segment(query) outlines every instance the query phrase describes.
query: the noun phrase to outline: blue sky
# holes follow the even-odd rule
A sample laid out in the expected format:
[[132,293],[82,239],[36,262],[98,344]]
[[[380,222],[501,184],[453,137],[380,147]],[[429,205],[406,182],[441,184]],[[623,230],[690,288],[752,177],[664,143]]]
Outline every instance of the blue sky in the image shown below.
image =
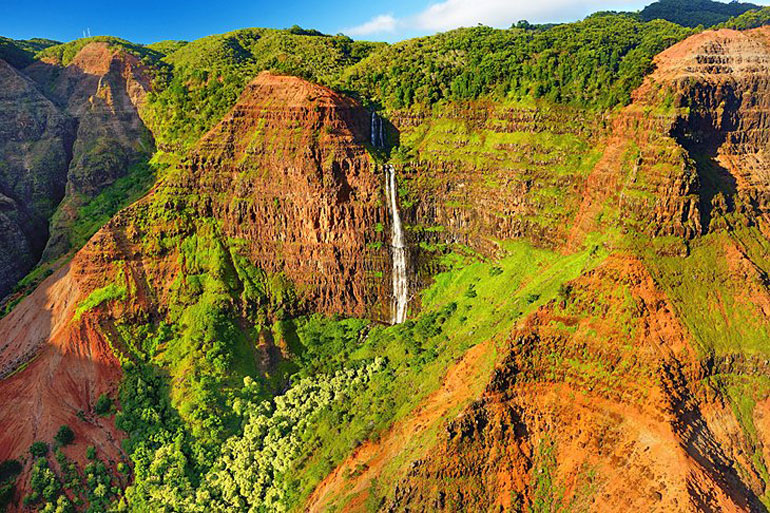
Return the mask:
[[[522,18],[534,22],[559,22],[576,20],[598,10],[637,10],[653,0],[391,0],[387,2],[359,0],[276,0],[221,0],[217,2],[202,0],[58,0],[0,0],[0,35],[17,39],[44,37],[64,41],[79,38],[88,29],[92,35],[113,35],[141,43],[148,43],[165,39],[192,39],[245,27],[270,27],[283,28],[295,24],[333,34],[343,32],[357,39],[393,41],[479,23],[503,28]],[[770,4],[770,0],[754,0],[754,3]]]

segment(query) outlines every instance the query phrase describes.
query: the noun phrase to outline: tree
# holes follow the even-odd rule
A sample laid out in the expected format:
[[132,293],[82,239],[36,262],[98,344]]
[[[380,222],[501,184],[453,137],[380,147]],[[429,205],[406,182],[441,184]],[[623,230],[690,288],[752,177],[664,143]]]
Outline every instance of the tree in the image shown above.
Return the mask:
[[42,457],[46,455],[48,451],[48,446],[45,442],[39,441],[35,441],[30,447],[29,451],[33,456],[38,457]]
[[71,444],[74,441],[75,435],[71,428],[66,425],[62,425],[55,436],[54,439],[59,445],[64,446]]
[[94,406],[94,410],[97,414],[102,416],[108,413],[111,409],[112,405],[112,401],[110,397],[105,394],[101,394],[98,398]]

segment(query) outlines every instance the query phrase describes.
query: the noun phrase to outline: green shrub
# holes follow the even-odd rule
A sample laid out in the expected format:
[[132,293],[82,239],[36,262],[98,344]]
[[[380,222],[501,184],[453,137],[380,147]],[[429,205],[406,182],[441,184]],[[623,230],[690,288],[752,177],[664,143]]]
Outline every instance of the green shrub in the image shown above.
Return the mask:
[[62,425],[53,439],[61,446],[65,446],[70,444],[74,441],[75,437],[74,433],[70,427],[66,425]]
[[124,300],[127,296],[127,289],[125,285],[110,284],[97,290],[95,290],[85,299],[78,304],[76,310],[74,319],[78,320],[82,314],[99,306],[103,303],[115,300]]
[[22,466],[19,461],[14,459],[9,459],[11,460],[6,460],[0,463],[0,483],[3,483],[11,479],[22,472]]
[[112,405],[112,400],[109,396],[105,394],[101,394],[98,398],[94,406],[94,412],[101,416],[105,415],[111,411]]
[[35,457],[42,457],[47,454],[49,449],[47,443],[40,441],[36,441],[31,444],[29,450],[30,454]]

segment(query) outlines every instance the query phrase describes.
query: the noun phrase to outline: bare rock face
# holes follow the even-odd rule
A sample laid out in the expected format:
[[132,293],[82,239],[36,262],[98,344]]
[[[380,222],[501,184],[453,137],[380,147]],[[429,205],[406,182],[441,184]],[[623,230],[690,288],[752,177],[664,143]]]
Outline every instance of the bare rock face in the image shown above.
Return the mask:
[[383,258],[385,252],[369,249],[368,243],[382,240],[385,235],[374,228],[387,219],[380,176],[364,146],[369,137],[369,115],[357,102],[302,79],[263,72],[248,85],[234,109],[202,139],[195,150],[185,182],[178,185],[188,193],[198,194],[197,209],[220,220],[225,234],[246,241],[251,261],[269,273],[283,272],[298,288],[306,291],[306,298],[316,310],[332,313],[368,314],[381,298],[382,281],[373,277],[374,270],[384,271],[389,264]]
[[746,222],[767,224],[770,216],[770,162],[768,154],[770,119],[770,27],[744,32],[725,30],[693,37],[656,57],[657,70],[651,78],[654,82],[665,84],[675,92],[677,103],[688,111],[678,119],[671,134],[685,147],[699,164],[699,178],[704,229],[710,229],[716,217],[734,212],[742,215]]
[[111,48],[105,43],[96,42],[86,45],[65,68],[55,62],[37,61],[23,71],[34,79],[61,109],[77,120],[77,131],[67,178],[66,195],[51,226],[51,237],[46,246],[44,258],[53,259],[69,251],[69,229],[84,199],[92,198],[117,179],[126,175],[130,166],[149,158],[154,148],[152,137],[139,116],[139,110],[150,88],[149,71],[136,57],[118,49]]
[[[445,426],[428,458],[413,463],[396,487],[385,510],[392,511],[467,511],[524,510],[549,502],[587,511],[638,510],[649,511],[763,511],[760,498],[763,486],[757,475],[739,471],[736,462],[751,468],[744,457],[753,443],[731,424],[730,414],[723,405],[703,400],[701,380],[726,369],[714,368],[706,373],[697,365],[696,353],[673,308],[640,261],[626,255],[614,255],[598,268],[572,282],[568,296],[539,310],[513,333],[504,358],[498,365],[483,396]],[[624,295],[634,300],[624,305],[620,297]]]
[[621,114],[613,136],[634,142],[636,150],[634,166],[614,166],[614,196],[620,206],[621,222],[627,230],[650,235],[671,235],[688,238],[725,227],[759,225],[767,232],[770,191],[770,164],[767,157],[770,68],[769,30],[765,27],[745,32],[726,30],[706,32],[693,36],[663,52],[655,58],[655,70],[635,93],[633,102]]
[[48,237],[48,220],[64,194],[74,128],[72,120],[41,94],[35,84],[6,63],[0,60],[0,297],[5,296],[17,281],[38,262]]

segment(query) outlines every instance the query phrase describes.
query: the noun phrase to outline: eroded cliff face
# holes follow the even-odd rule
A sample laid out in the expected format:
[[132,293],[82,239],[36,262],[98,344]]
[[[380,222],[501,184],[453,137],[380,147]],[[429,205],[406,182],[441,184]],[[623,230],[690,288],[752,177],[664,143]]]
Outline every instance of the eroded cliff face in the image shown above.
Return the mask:
[[37,61],[23,70],[16,70],[3,62],[0,67],[3,90],[2,135],[0,139],[0,178],[3,209],[0,231],[4,251],[0,258],[0,297],[8,302],[18,300],[13,296],[6,297],[16,283],[42,259],[52,261],[70,251],[71,228],[78,215],[78,209],[118,179],[127,175],[131,165],[147,161],[153,150],[153,142],[138,113],[150,88],[149,70],[132,55],[103,43],[92,43],[85,46],[66,67],[55,61]]
[[[437,121],[417,116],[396,118],[402,142],[416,149],[427,175],[414,174],[408,187],[427,190],[410,211],[410,221],[435,242],[461,242],[483,252],[497,232],[569,253],[583,247],[609,251],[605,262],[562,287],[559,296],[513,329],[487,387],[474,403],[446,422],[424,420],[428,401],[395,425],[383,438],[401,448],[384,447],[395,454],[409,446],[395,436],[412,423],[420,430],[441,427],[432,447],[419,451],[419,457],[382,465],[362,447],[334,471],[311,496],[307,508],[318,511],[332,504],[357,512],[372,503],[387,511],[537,511],[557,505],[581,511],[767,511],[770,486],[766,429],[770,286],[770,247],[767,236],[765,89],[767,82],[767,28],[746,32],[702,32],[656,57],[657,68],[634,95],[633,103],[581,132],[574,123],[551,123],[545,134],[584,134],[598,155],[586,151],[565,174],[543,168],[503,166],[489,149],[490,126],[503,127],[492,115],[455,114],[436,131]],[[538,124],[518,125],[515,142],[505,148],[516,153]],[[545,207],[537,199],[555,183],[564,185],[556,201]],[[458,160],[479,173],[456,174]],[[448,197],[461,198],[465,186],[474,191],[465,201],[447,202]],[[485,177],[505,176],[507,181],[485,184]],[[474,124],[482,128],[465,136],[463,125]],[[527,223],[527,211],[541,223]],[[542,181],[526,182],[534,172]],[[505,209],[519,209],[509,218]],[[441,143],[430,148],[433,136]]]
[[75,127],[71,119],[41,94],[33,82],[0,59],[0,298],[4,297],[11,289],[39,260],[48,237],[48,220],[64,194],[71,147]]
[[[93,445],[114,465],[123,453],[119,443],[123,436],[114,426],[112,420],[95,415],[93,407],[99,396],[106,393],[114,395],[121,376],[120,365],[112,350],[108,338],[97,317],[87,315],[73,322],[78,302],[87,296],[85,288],[89,283],[81,281],[70,265],[66,265],[48,278],[7,316],[0,320],[0,330],[3,334],[3,342],[0,346],[0,394],[7,399],[0,406],[1,412],[0,459],[25,458],[30,445],[36,440],[51,440],[61,425],[70,425],[79,440],[77,444],[64,448],[65,453],[81,465],[86,465],[86,446]],[[18,499],[22,498],[25,487],[24,483],[17,490]]]
[[[752,441],[741,429],[729,408],[707,382],[725,369],[701,367],[687,331],[676,318],[674,309],[639,260],[619,254],[572,283],[561,300],[541,309],[513,334],[508,350],[480,399],[447,425],[438,438],[438,450],[425,459],[414,462],[394,491],[386,507],[387,511],[530,510],[548,504],[561,504],[577,510],[600,511],[640,509],[646,511],[763,511],[759,497],[765,493],[760,469],[751,459]],[[756,376],[767,371],[766,365],[743,371]]]
[[482,102],[463,105],[450,105],[431,112],[395,112],[390,116],[399,134],[399,143],[409,150],[399,169],[405,195],[405,221],[412,224],[412,241],[417,242],[461,243],[487,254],[494,254],[499,246],[495,241],[522,238],[544,247],[555,247],[565,238],[567,226],[563,221],[575,215],[586,178],[597,161],[603,147],[606,121],[598,114],[572,108],[541,105],[498,105]]
[[[87,444],[97,445],[112,462],[123,457],[113,424],[92,414],[94,401],[100,393],[114,392],[122,376],[114,351],[120,351],[123,340],[114,326],[140,325],[149,321],[178,321],[180,312],[199,304],[208,292],[192,287],[209,273],[218,292],[217,307],[246,332],[263,313],[253,313],[263,299],[253,297],[258,286],[268,289],[261,298],[270,298],[274,308],[296,308],[328,314],[387,315],[377,310],[386,299],[385,279],[372,274],[377,265],[387,266],[387,250],[370,244],[385,237],[374,228],[385,216],[382,179],[366,149],[369,114],[356,102],[298,78],[262,73],[250,84],[231,113],[204,137],[185,165],[169,173],[151,194],[117,215],[78,252],[69,265],[49,278],[8,316],[0,320],[0,330],[6,341],[0,348],[0,396],[15,398],[0,404],[6,438],[0,439],[0,458],[22,457],[33,440],[51,438],[60,425],[69,424],[78,434],[76,445],[68,450],[79,462]],[[122,292],[88,305],[111,286],[118,287]],[[270,362],[235,362],[260,368]],[[252,349],[248,358],[260,359]],[[86,412],[85,420],[77,416],[78,411]],[[174,383],[184,389],[183,378]],[[282,294],[297,296],[288,301]]]
[[[480,341],[448,373],[441,388],[401,418],[378,440],[362,445],[323,481],[306,505],[318,512],[334,504],[352,512],[373,505],[390,511],[524,511],[561,504],[588,511],[764,511],[770,499],[769,426],[770,244],[767,240],[764,92],[765,29],[746,33],[723,31],[700,34],[663,53],[631,105],[607,115],[543,104],[445,105],[430,113],[398,112],[390,116],[403,149],[390,155],[398,177],[413,289],[425,284],[437,268],[435,257],[451,246],[489,259],[505,252],[504,240],[519,239],[566,254],[580,250],[598,259],[608,258],[559,288],[558,295],[496,340]],[[310,312],[389,318],[390,268],[384,177],[368,150],[370,116],[357,102],[298,78],[262,73],[246,88],[236,106],[149,195],[116,216],[63,268],[0,322],[8,342],[0,348],[0,396],[17,399],[0,405],[0,458],[20,456],[34,439],[50,438],[58,424],[71,424],[80,436],[71,450],[78,457],[86,443],[98,445],[110,459],[122,457],[113,425],[99,418],[78,419],[77,410],[91,412],[94,396],[116,388],[122,375],[114,353],[124,341],[115,326],[184,321],[184,314],[202,305],[246,331],[282,315]],[[113,96],[113,81],[134,65],[113,54],[105,68],[104,48],[94,47],[62,78],[49,78],[71,111],[95,131],[105,122],[111,138],[132,125],[141,87],[126,79],[124,94]],[[170,369],[173,401],[184,395],[195,361]],[[99,186],[70,168],[72,191]],[[262,347],[254,368],[267,367],[280,348]],[[412,435],[428,441],[415,452],[401,452]],[[485,367],[497,342],[499,357],[493,373]],[[85,172],[90,162],[84,149],[74,167]],[[127,99],[125,119],[108,107]],[[273,343],[260,333],[261,346]]]
[[225,234],[246,241],[248,259],[269,273],[283,272],[302,291],[314,310],[333,313],[388,315],[373,310],[385,292],[379,275],[389,269],[387,254],[371,245],[384,240],[384,233],[376,231],[377,224],[387,223],[382,189],[383,177],[363,145],[369,140],[369,115],[358,103],[322,87],[291,77],[261,73],[246,89],[232,112],[200,141],[191,159],[189,170],[177,186],[200,197],[191,199],[198,209],[220,220]]
[[698,164],[704,230],[720,226],[718,218],[734,212],[744,218],[743,223],[761,223],[766,231],[770,190],[770,163],[767,158],[768,132],[768,77],[770,70],[770,29],[764,27],[750,32],[741,32],[726,30],[690,38],[687,43],[658,55],[654,82],[665,84],[674,92],[676,102],[684,111],[673,128],[672,134]]
[[122,176],[126,176],[131,165],[147,160],[154,150],[152,137],[139,116],[139,111],[150,89],[150,71],[134,56],[120,49],[112,48],[105,43],[95,42],[84,46],[66,67],[55,61],[37,61],[24,70],[57,105],[77,122],[76,138],[72,150],[72,158],[67,175],[66,194],[51,224],[50,238],[47,242],[44,259],[55,259],[70,250],[69,230],[78,214],[77,209]]

